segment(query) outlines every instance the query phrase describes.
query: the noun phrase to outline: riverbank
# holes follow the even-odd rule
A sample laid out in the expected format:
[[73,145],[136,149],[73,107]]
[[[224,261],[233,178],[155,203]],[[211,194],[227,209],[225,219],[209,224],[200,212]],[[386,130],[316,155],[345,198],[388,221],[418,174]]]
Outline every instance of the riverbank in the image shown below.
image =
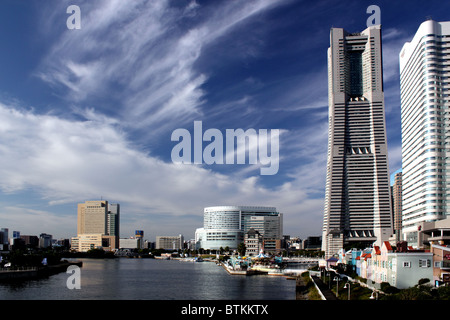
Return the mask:
[[0,282],[16,281],[33,279],[37,279],[50,276],[59,273],[67,271],[67,267],[74,265],[82,268],[82,262],[80,261],[73,262],[65,261],[61,262],[61,263],[54,265],[35,267],[15,269],[4,268],[0,270]]

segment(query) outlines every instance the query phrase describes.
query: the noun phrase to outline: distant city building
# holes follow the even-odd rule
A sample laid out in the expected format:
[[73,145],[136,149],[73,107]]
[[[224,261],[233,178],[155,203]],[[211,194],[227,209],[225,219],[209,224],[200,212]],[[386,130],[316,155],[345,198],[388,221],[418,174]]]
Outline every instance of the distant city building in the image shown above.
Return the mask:
[[204,209],[204,227],[196,230],[196,234],[197,248],[218,250],[221,248],[237,249],[238,245],[243,242],[245,233],[252,229],[258,231],[261,235],[263,239],[272,239],[281,240],[283,233],[283,215],[273,207],[243,206],[216,206],[214,207],[208,207]]
[[119,241],[119,249],[141,249],[142,247],[142,243],[140,239],[136,238],[120,238]]
[[37,236],[33,235],[21,235],[20,238],[21,239],[23,240],[26,247],[29,248],[37,248],[39,245],[39,239]]
[[13,231],[12,239],[15,239],[20,238],[20,231]]
[[54,240],[54,244],[55,246],[64,248],[69,249],[70,247],[70,239],[56,239],[58,240]]
[[450,182],[447,173],[447,168],[450,164],[448,144],[450,140],[450,134],[448,128],[448,111],[449,105],[448,91],[450,72],[448,65],[450,38],[450,22],[438,22],[429,20],[422,23],[410,42],[405,43],[399,55],[400,61],[401,117],[402,127],[402,176],[403,180],[402,209],[402,227],[403,239],[413,246],[420,247],[419,233],[418,226],[421,222],[441,220],[449,216],[448,202],[449,196],[448,186]]
[[369,245],[375,242],[381,244],[384,240],[388,240],[392,233],[391,201],[388,166],[388,154],[385,127],[381,33],[381,26],[370,26],[362,32],[350,33],[340,28],[332,28],[330,34],[330,46],[328,50],[329,122],[326,189],[322,241],[322,248],[327,258],[338,253],[340,249],[354,242],[364,243]]
[[110,236],[115,236],[117,240],[116,245],[117,247],[118,243],[118,240],[120,236],[120,204],[118,204],[108,203],[107,224],[107,232],[106,234]]
[[172,250],[176,251],[177,250],[182,250],[184,247],[184,239],[183,235],[180,234],[179,236],[157,236],[156,239],[156,249]]
[[[102,247],[106,250],[113,250],[119,247],[120,204],[109,204],[108,201],[102,200],[98,200],[96,201],[88,201],[78,204],[77,237],[72,238],[72,249],[79,251],[84,251],[88,248],[97,248]],[[98,235],[101,235],[100,240]]]
[[76,251],[81,252],[86,252],[93,249],[102,249],[106,251],[113,251],[117,249],[115,245],[116,241],[116,236],[109,236],[102,234],[80,234],[76,237],[72,238],[71,248]]
[[7,228],[0,228],[0,251],[8,251],[9,249],[9,229]]
[[47,248],[52,247],[52,243],[53,239],[52,235],[44,233],[41,233],[39,237],[39,247],[42,248]]
[[402,172],[397,172],[394,177],[394,182],[392,186],[392,199],[394,230],[396,242],[401,240],[402,222]]
[[78,234],[107,234],[107,227],[108,205],[108,201],[100,200],[102,201],[87,201],[84,203],[78,203]]
[[142,230],[135,230],[135,237],[138,241],[139,242],[138,245],[141,250],[144,246],[144,231]]
[[256,230],[252,228],[252,229],[245,233],[244,240],[246,251],[245,255],[248,256],[257,256],[260,252],[263,247],[263,238],[261,234]]
[[283,249],[282,246],[282,240],[280,239],[263,239],[263,249],[264,253],[272,255],[279,255]]
[[322,240],[321,237],[317,236],[311,236],[309,237],[303,241],[303,249],[308,250],[316,250],[321,249],[322,244]]

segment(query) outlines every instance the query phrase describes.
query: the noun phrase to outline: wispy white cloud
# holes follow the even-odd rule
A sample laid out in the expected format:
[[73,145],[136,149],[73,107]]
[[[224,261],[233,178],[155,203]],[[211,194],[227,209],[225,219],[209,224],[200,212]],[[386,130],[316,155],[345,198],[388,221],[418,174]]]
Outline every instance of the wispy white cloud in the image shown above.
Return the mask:
[[[154,134],[161,128],[167,128],[172,123],[180,123],[199,117],[204,99],[203,86],[207,80],[207,75],[199,73],[194,65],[199,62],[203,49],[249,18],[279,3],[273,0],[256,0],[243,3],[231,2],[224,2],[199,23],[188,20],[195,15],[200,6],[197,2],[190,2],[184,7],[175,7],[167,0],[126,2],[117,0],[92,2],[88,1],[80,4],[82,12],[82,30],[65,30],[57,39],[37,72],[40,78],[53,86],[64,86],[68,91],[66,97],[72,102],[81,104],[89,102],[89,98],[101,97],[107,95],[113,101],[112,110],[103,110],[104,112],[113,111],[119,115],[122,125],[137,128],[151,127]],[[189,28],[184,28],[183,21],[188,24],[192,23]]]
[[[11,194],[26,190],[33,190],[46,200],[48,205],[57,205],[80,202],[89,199],[103,197],[123,204],[124,212],[132,212],[148,219],[152,213],[164,214],[174,217],[188,215],[202,217],[204,206],[225,204],[258,205],[276,206],[285,213],[286,223],[308,217],[322,200],[308,199],[307,192],[310,182],[304,174],[308,171],[304,168],[296,179],[274,188],[263,187],[259,182],[260,176],[245,177],[219,174],[205,167],[167,163],[134,148],[133,145],[117,127],[107,119],[94,117],[95,111],[89,111],[94,120],[86,121],[73,121],[62,119],[52,115],[44,115],[0,104],[0,188],[2,192]],[[8,218],[16,221],[16,226],[22,215]],[[55,213],[46,213],[48,217]],[[194,232],[192,228],[186,232]],[[24,225],[28,222],[21,220]]]

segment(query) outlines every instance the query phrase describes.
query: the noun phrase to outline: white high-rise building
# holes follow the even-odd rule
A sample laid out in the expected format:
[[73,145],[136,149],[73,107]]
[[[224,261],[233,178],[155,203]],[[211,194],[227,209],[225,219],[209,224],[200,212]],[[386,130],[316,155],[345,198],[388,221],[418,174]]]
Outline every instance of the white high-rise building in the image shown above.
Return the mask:
[[328,50],[329,114],[329,128],[327,172],[322,242],[322,249],[328,258],[350,243],[379,244],[389,239],[392,232],[391,204],[385,126],[381,39],[381,26],[372,26],[361,32],[350,33],[340,28],[332,28],[330,34],[330,46]]
[[403,173],[402,208],[402,225],[403,239],[413,246],[420,246],[419,229],[418,225],[422,222],[439,220],[447,217],[448,185],[450,180],[447,176],[450,150],[448,145],[450,142],[448,109],[450,105],[449,99],[450,79],[450,22],[438,22],[429,20],[422,23],[411,41],[404,44],[400,54],[401,111],[402,131],[402,169]]
[[282,239],[283,224],[282,213],[277,212],[276,207],[242,206],[216,206],[214,207],[208,207],[204,209],[204,227],[196,230],[196,239],[198,248],[209,249],[218,249],[228,247],[231,249],[237,249],[238,245],[244,241],[244,234],[253,229],[259,232],[264,239]]

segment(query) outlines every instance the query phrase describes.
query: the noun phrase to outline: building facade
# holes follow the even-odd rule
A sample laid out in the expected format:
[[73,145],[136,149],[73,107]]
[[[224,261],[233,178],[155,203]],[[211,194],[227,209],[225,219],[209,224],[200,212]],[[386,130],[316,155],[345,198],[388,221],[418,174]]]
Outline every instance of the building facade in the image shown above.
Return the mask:
[[405,289],[417,285],[419,280],[428,279],[432,282],[433,276],[433,270],[432,266],[433,256],[432,252],[421,250],[411,250],[407,248],[400,251],[394,251],[388,241],[384,241],[381,247],[377,246],[364,251],[359,257],[359,268],[357,267],[358,275],[367,279],[367,284],[371,287],[380,288],[381,283],[386,282],[399,289]]
[[431,246],[431,250],[433,254],[433,278],[435,286],[450,285],[450,247],[433,244]]
[[393,220],[393,227],[396,241],[401,241],[402,225],[402,172],[399,172],[394,175],[394,182],[392,186],[392,198]]
[[107,222],[107,235],[114,236],[116,237],[116,247],[118,246],[118,242],[120,237],[120,204],[118,204],[108,203]]
[[106,251],[115,251],[118,247],[115,245],[116,241],[116,236],[109,236],[99,233],[97,234],[80,234],[76,237],[72,237],[71,246],[72,250],[80,252],[86,252],[93,249],[102,249]]
[[94,201],[88,201],[78,204],[77,217],[77,237],[72,237],[72,249],[79,251],[84,251],[88,248],[97,248],[102,247],[106,250],[112,251],[119,247],[120,205],[118,204],[111,204],[107,201],[103,200],[98,200]]
[[387,147],[385,128],[384,101],[381,43],[381,26],[372,26],[359,33],[349,33],[340,28],[332,28],[330,34],[330,45],[328,53],[329,123],[326,189],[322,241],[322,249],[327,257],[334,255],[349,242],[372,243],[380,243],[388,239],[392,232],[391,200],[388,168]]
[[258,231],[254,229],[250,229],[246,234],[245,232],[244,241],[244,242],[246,250],[245,255],[248,256],[257,256],[260,252],[263,246],[263,239],[261,235]]
[[244,241],[244,235],[251,229],[257,230],[263,239],[281,239],[283,227],[282,213],[277,212],[276,208],[272,207],[244,206],[216,206],[214,207],[208,207],[204,209],[204,227],[196,230],[196,239],[198,248],[218,250],[218,249],[227,247],[231,249],[237,249],[238,245]]
[[446,173],[449,150],[446,146],[450,141],[450,135],[447,129],[449,119],[445,115],[450,104],[448,97],[450,69],[448,61],[450,44],[450,22],[438,22],[429,20],[422,23],[411,41],[404,44],[400,54],[400,78],[401,100],[403,188],[402,228],[403,239],[415,247],[420,246],[418,230],[418,223],[425,221],[435,221],[445,218],[449,212],[446,203],[448,200],[448,181]]
[[184,247],[184,239],[183,235],[178,235],[180,236],[157,236],[156,239],[156,249],[172,250],[176,251],[177,250],[182,250]]

